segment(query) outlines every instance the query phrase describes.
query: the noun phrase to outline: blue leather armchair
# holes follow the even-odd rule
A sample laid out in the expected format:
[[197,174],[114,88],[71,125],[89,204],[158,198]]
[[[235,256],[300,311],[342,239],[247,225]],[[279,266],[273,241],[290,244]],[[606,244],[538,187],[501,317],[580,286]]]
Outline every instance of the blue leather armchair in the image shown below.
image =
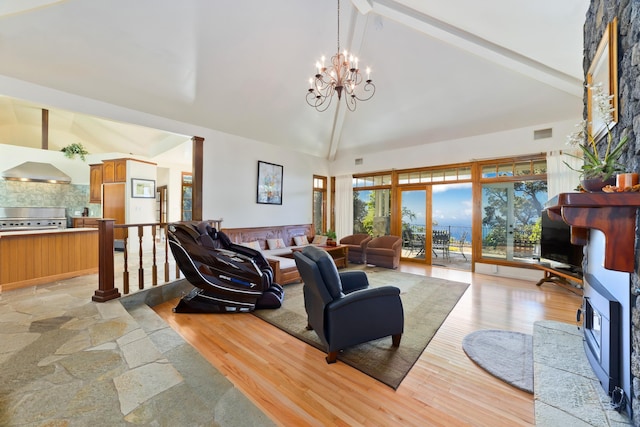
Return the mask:
[[392,335],[392,346],[399,346],[404,324],[403,309],[399,289],[392,286],[369,288],[367,276],[363,271],[353,271],[339,272],[331,256],[323,249],[313,246],[307,246],[302,251],[294,253],[295,261],[303,282],[304,303],[308,318],[308,328],[315,331],[327,350],[326,363],[334,363],[340,350],[362,343]]

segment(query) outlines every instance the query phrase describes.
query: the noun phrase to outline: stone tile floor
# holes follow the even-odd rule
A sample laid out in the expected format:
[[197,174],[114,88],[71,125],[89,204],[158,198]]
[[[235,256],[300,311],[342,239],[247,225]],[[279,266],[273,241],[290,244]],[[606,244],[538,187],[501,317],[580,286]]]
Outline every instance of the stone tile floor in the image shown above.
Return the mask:
[[260,426],[273,424],[263,413],[164,322],[148,306],[182,294],[184,281],[180,281],[104,303],[91,302],[91,297],[97,287],[97,275],[79,277],[59,282],[0,293],[0,426],[123,426],[132,425],[155,426]]
[[625,416],[611,409],[611,400],[604,391],[590,366],[584,351],[581,332],[573,325],[551,321],[540,321],[535,323],[533,339],[534,366],[535,410],[536,425],[543,427],[567,426],[576,427],[586,426],[605,427],[619,427],[632,425],[631,421]]

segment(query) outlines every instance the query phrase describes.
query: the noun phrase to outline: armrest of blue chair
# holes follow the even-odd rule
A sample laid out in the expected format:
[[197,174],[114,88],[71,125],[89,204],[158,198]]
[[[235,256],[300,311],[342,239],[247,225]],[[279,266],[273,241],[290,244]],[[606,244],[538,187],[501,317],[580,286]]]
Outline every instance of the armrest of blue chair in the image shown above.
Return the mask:
[[364,271],[347,271],[345,272],[340,272],[339,274],[342,286],[343,293],[348,294],[355,291],[368,288],[369,284],[368,279]]
[[326,309],[325,330],[329,345],[329,351],[341,349],[345,347],[390,335],[399,334],[403,332],[404,319],[402,303],[400,297],[400,290],[393,286],[384,286],[354,292],[327,305]]

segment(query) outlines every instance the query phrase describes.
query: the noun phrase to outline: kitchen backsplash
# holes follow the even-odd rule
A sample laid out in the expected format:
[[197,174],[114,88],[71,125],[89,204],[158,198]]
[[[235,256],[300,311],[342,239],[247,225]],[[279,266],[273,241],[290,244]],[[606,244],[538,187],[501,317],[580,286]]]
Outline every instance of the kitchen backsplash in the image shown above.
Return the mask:
[[89,185],[59,184],[31,182],[24,182],[0,180],[0,207],[65,207],[67,218],[74,216],[80,216],[85,206],[88,207],[90,216],[101,216],[101,204],[89,204]]

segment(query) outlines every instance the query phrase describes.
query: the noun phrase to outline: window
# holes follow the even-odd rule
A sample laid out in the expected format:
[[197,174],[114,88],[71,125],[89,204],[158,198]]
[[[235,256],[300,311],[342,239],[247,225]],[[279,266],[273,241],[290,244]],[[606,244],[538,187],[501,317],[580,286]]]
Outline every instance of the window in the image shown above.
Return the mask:
[[326,214],[327,192],[327,178],[325,177],[314,175],[313,178],[313,221],[315,234],[323,234],[326,230]]
[[354,189],[353,193],[354,213],[353,233],[366,233],[374,237],[391,234],[391,186],[392,178],[391,174],[379,174],[381,175],[360,176],[354,177],[353,182]]
[[193,179],[193,175],[189,172],[182,172],[182,193],[181,216],[183,221],[192,221],[192,201]]

